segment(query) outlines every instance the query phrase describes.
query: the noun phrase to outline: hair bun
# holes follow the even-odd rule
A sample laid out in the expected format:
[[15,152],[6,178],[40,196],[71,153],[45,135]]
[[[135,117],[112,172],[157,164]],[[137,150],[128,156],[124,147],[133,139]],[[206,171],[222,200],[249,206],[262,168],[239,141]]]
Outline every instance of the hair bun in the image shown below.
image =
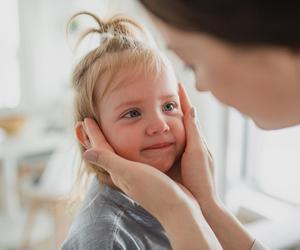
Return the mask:
[[83,32],[80,37],[76,45],[76,48],[86,36],[90,34],[96,33],[100,35],[100,41],[106,40],[118,36],[125,36],[129,38],[140,40],[142,35],[146,35],[145,31],[142,26],[141,26],[136,22],[132,19],[121,14],[115,15],[107,20],[103,20],[94,14],[86,11],[82,11],[75,14],[71,17],[68,23],[67,27],[69,27],[72,22],[78,17],[83,15],[91,17],[98,25],[98,27],[88,29]]

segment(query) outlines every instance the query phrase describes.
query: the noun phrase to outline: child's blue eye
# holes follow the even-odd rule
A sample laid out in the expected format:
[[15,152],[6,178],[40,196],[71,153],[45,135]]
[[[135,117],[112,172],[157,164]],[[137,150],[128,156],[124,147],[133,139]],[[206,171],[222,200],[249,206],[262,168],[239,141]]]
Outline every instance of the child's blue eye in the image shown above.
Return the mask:
[[141,115],[139,111],[135,110],[132,110],[126,113],[121,117],[125,118],[132,118],[137,117]]
[[178,105],[174,102],[170,102],[163,105],[163,111],[169,112],[174,110],[177,106]]

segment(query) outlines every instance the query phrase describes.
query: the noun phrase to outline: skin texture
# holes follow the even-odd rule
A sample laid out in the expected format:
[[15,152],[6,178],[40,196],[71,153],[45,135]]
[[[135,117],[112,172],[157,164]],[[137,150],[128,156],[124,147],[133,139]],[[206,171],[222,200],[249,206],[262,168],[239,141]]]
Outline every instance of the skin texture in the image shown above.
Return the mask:
[[163,172],[167,172],[181,155],[185,145],[185,132],[182,119],[183,115],[180,104],[178,93],[178,86],[175,76],[170,70],[164,69],[155,77],[147,76],[142,70],[132,75],[132,70],[125,68],[119,73],[120,77],[117,77],[116,81],[126,81],[126,83],[122,83],[104,96],[101,101],[97,102],[97,112],[99,113],[101,128],[107,140],[117,154],[129,160],[148,164]]
[[235,108],[253,119],[258,126],[265,129],[276,129],[291,126],[300,123],[300,114],[299,110],[300,104],[300,58],[299,53],[286,48],[274,47],[239,48],[208,35],[197,33],[185,32],[172,27],[153,17],[153,21],[165,40],[169,48],[173,50],[183,61],[193,69],[196,75],[196,88],[200,91],[210,91],[214,95],[222,102]]

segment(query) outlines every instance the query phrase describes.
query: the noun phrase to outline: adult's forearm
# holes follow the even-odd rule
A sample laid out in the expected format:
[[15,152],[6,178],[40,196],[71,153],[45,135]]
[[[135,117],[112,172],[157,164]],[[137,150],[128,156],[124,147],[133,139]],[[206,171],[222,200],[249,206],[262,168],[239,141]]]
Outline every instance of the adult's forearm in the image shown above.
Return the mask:
[[191,210],[190,207],[183,206],[175,208],[167,217],[161,220],[161,222],[166,231],[173,250],[184,250],[188,249],[193,250],[204,249],[202,250],[211,249],[222,249],[222,248],[215,236],[213,232],[205,220],[200,210]]
[[254,239],[246,230],[243,226],[225,207],[221,202],[210,202],[212,203],[207,203],[202,207],[203,215],[218,239],[224,249],[237,250],[247,250],[251,249]]

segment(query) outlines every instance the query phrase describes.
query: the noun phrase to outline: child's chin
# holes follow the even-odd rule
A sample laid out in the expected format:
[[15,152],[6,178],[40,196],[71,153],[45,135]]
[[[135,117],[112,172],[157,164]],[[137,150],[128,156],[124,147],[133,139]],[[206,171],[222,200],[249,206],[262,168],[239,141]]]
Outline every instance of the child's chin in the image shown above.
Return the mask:
[[139,162],[141,162],[151,166],[164,173],[170,170],[172,167],[175,161],[174,157],[166,157],[162,159],[144,159]]
[[173,164],[173,162],[168,164],[165,162],[164,162],[160,164],[153,164],[152,166],[159,170],[160,171],[165,173],[170,170]]

